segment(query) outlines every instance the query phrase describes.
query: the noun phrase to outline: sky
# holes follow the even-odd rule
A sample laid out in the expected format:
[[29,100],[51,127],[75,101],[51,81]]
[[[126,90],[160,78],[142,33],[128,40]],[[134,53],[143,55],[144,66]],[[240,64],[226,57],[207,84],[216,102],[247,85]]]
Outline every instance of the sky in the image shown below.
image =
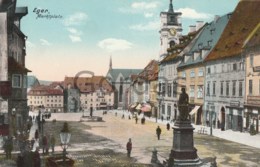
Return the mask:
[[[142,69],[153,59],[158,60],[160,48],[160,36],[159,32],[160,26],[160,12],[169,10],[169,0],[79,0],[75,1],[71,0],[17,0],[17,6],[28,6],[28,15],[22,18],[21,23],[21,28],[23,32],[28,38],[26,42],[26,67],[32,71],[29,75],[35,75],[39,80],[62,81],[67,76],[74,77],[78,72],[85,71],[92,71],[96,75],[101,75],[105,76],[108,70],[111,56],[113,68],[121,68]],[[183,35],[187,34],[189,25],[195,25],[197,21],[211,22],[215,15],[223,15],[234,10],[239,0],[173,0],[173,7],[175,12],[182,12],[182,21]]]

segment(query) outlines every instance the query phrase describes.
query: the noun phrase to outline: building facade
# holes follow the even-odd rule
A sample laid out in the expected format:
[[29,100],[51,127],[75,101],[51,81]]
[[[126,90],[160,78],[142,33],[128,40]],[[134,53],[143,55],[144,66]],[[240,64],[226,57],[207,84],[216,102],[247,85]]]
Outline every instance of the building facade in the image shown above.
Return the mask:
[[5,129],[9,129],[8,132],[2,135],[7,135],[16,136],[25,129],[28,117],[27,96],[27,73],[31,71],[25,68],[25,64],[26,48],[25,41],[27,38],[23,33],[20,28],[20,22],[23,16],[27,15],[28,11],[27,7],[16,7],[16,1],[1,1],[0,4],[0,70],[0,78],[1,86],[0,103],[1,109],[0,113],[1,117],[1,126],[5,126]]
[[243,129],[244,106],[245,84],[245,56],[242,51],[243,42],[244,42],[249,34],[259,22],[260,18],[254,14],[258,11],[259,1],[240,1],[237,6],[215,47],[210,53],[205,60],[206,64],[205,93],[205,103],[204,110],[206,120],[212,123],[216,127],[220,126],[222,130],[227,129],[231,129],[237,131],[242,131]]
[[260,70],[260,39],[259,35],[260,31],[260,24],[258,24],[249,35],[248,37],[244,43],[244,52],[246,59],[245,64],[246,62],[246,72],[245,77],[246,75],[245,86],[245,102],[244,109],[245,107],[244,127],[249,130],[250,126],[250,125],[254,125],[256,132],[259,133],[259,129],[260,109],[260,78],[259,74]]

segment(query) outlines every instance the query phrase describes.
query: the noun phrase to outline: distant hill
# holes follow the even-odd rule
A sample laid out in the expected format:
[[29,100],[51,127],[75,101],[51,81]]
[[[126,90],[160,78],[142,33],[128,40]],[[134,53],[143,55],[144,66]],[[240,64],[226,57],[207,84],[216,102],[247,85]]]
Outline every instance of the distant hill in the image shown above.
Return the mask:
[[54,81],[49,81],[39,80],[41,86],[42,85],[49,85]]

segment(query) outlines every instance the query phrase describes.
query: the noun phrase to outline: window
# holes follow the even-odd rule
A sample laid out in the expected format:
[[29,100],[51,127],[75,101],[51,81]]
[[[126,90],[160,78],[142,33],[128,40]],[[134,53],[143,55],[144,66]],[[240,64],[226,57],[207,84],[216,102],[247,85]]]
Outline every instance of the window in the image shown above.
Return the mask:
[[207,69],[207,73],[210,74],[211,72],[211,70],[209,66]]
[[226,96],[229,96],[229,82],[226,82]]
[[195,73],[194,70],[191,70],[190,72],[190,76],[191,78],[195,77]]
[[23,80],[23,88],[27,88],[27,75],[24,75]]
[[204,73],[203,68],[200,68],[198,74],[199,77],[204,75]]
[[190,86],[190,97],[192,97],[193,99],[194,95],[194,86]]
[[209,97],[210,93],[210,82],[208,82],[207,85],[207,94]]
[[236,92],[236,81],[233,81],[232,91],[232,95],[235,96]]
[[215,64],[214,69],[214,73],[217,73],[217,69]]
[[213,95],[216,95],[216,81],[214,81],[213,84]]
[[253,86],[252,88],[253,85],[252,80],[249,80],[249,94],[251,95],[253,91]]
[[171,84],[168,84],[168,89],[167,90],[168,94],[167,92],[169,98],[170,96],[171,98],[171,92],[172,92],[171,88]]
[[186,72],[184,70],[182,73],[182,78],[186,78]]
[[17,88],[21,88],[21,75],[17,74],[13,74],[12,79],[12,87]]
[[225,72],[225,64],[222,64],[222,72]]
[[235,62],[233,65],[233,71],[236,71],[237,69],[237,64]]
[[165,96],[165,83],[162,83],[162,96]]
[[175,81],[173,84],[173,97],[177,97],[177,83]]
[[165,114],[165,105],[163,103],[162,108],[162,114]]
[[220,93],[220,95],[223,95],[224,93],[224,84],[225,83],[221,82]]
[[253,67],[254,55],[252,54],[250,54],[250,67]]
[[227,72],[231,71],[231,64],[228,64],[227,67]]
[[198,86],[197,97],[198,98],[203,98],[203,86]]
[[167,107],[167,116],[170,116],[171,114],[171,106],[169,104]]

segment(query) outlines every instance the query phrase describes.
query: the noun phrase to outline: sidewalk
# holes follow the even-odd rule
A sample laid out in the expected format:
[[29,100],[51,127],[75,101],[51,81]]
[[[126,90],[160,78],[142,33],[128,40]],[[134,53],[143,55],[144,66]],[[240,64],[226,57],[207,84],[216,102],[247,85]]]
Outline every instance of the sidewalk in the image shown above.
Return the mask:
[[[255,135],[251,136],[248,132],[241,132],[229,130],[221,131],[221,129],[215,129],[213,128],[212,132],[213,136],[227,140],[238,143],[253,147],[258,148],[260,148],[260,134]],[[196,125],[192,124],[195,129],[194,130],[195,133],[197,133],[199,129],[203,128],[202,127],[206,128],[207,132],[207,135],[210,135],[210,127],[208,127],[201,125]],[[174,124],[175,123],[171,123],[167,120],[161,121],[161,119],[157,119],[157,123],[160,124],[166,125],[168,121],[171,124],[171,128]],[[117,112],[119,118],[123,113],[125,114],[129,112],[127,111],[114,110],[113,112]],[[156,119],[153,117],[150,118],[146,117],[146,121],[156,122]],[[138,118],[142,118],[143,116],[141,113],[138,117]]]

